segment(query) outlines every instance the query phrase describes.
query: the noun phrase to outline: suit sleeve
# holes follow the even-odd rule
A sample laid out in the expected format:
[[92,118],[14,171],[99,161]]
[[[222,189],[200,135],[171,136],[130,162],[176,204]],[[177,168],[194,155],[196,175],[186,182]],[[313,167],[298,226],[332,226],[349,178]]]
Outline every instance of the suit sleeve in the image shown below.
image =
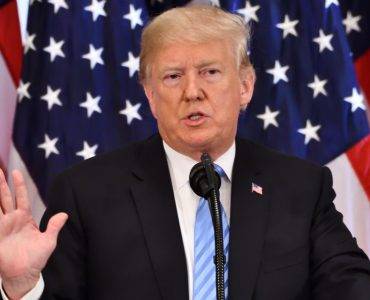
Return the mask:
[[310,262],[311,266],[311,270],[312,298],[316,300],[333,299],[347,299],[366,300],[370,299],[370,263],[366,255],[357,245],[356,241],[344,224],[342,214],[336,210],[333,201],[335,197],[335,193],[332,187],[332,176],[330,170],[324,166],[322,173],[322,180],[320,197],[316,205],[315,212],[311,228],[311,258]]
[[86,299],[86,266],[85,261],[86,255],[86,240],[83,228],[81,223],[79,209],[77,204],[74,190],[65,172],[64,174],[57,177],[48,193],[48,205],[45,213],[41,221],[41,230],[44,231],[50,218],[55,214],[59,212],[64,212],[68,214],[68,220],[60,232],[58,238],[57,245],[55,250],[49,259],[45,268],[42,273],[45,281],[45,288],[41,299],[77,299]]

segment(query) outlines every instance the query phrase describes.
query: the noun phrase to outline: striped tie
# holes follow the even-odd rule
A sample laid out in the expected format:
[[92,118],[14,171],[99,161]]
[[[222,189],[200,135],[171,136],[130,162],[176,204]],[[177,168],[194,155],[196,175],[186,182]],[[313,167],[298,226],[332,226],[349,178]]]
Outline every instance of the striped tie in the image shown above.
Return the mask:
[[[216,282],[214,258],[215,254],[214,235],[214,231],[208,203],[204,198],[201,198],[199,204],[196,216],[195,229],[194,258],[195,256],[194,273],[193,300],[216,300]],[[225,299],[227,299],[228,291],[228,275],[229,227],[226,215],[222,206],[222,216],[224,245],[224,253],[226,257],[226,261],[224,273],[225,293]],[[224,172],[219,166],[215,166],[216,171],[222,176],[226,176]]]

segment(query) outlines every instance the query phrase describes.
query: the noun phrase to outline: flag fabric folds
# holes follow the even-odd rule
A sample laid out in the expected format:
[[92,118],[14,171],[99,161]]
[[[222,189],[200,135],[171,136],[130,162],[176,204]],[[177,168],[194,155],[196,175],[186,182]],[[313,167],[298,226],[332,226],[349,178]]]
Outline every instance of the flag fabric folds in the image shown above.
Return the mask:
[[154,122],[151,116],[137,78],[140,31],[148,18],[144,0],[130,3],[123,1],[96,1],[32,1],[29,11],[29,19],[24,47],[24,61],[13,135],[14,145],[33,179],[42,199],[45,199],[47,186],[55,175],[66,167],[93,156],[118,147],[140,137],[147,136],[153,131]]
[[0,3],[0,168],[6,168],[9,154],[10,144],[12,133],[12,126],[17,94],[16,91],[21,72],[22,52],[22,48],[20,34],[20,28],[18,19],[17,6],[16,0],[2,0]]
[[[251,24],[252,40],[249,46],[251,60],[256,70],[257,80],[253,100],[245,112],[240,115],[238,134],[288,154],[295,155],[323,165],[328,164],[334,172],[334,185],[338,191],[337,207],[344,212],[346,222],[361,244],[370,254],[370,211],[369,172],[370,166],[369,127],[366,112],[366,101],[357,80],[353,60],[362,56],[370,46],[364,43],[360,51],[351,50],[352,36],[357,46],[360,40],[370,40],[364,26],[370,22],[359,6],[350,6],[348,0],[341,9],[338,0],[284,1],[255,0],[232,1],[213,0],[212,3],[242,16]],[[159,1],[52,0],[44,1],[33,0],[30,5],[28,26],[24,46],[24,66],[18,89],[18,102],[14,124],[12,166],[22,163],[34,185],[34,189],[44,201],[47,188],[54,176],[68,166],[148,136],[157,130],[138,80],[140,34],[149,17],[168,7],[186,3]]]

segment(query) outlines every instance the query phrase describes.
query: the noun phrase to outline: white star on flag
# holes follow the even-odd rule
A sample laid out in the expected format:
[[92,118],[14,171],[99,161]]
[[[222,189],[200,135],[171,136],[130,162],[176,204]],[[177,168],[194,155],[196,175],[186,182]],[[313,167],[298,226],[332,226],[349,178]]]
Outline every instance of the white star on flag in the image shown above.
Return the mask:
[[130,21],[131,29],[135,29],[136,25],[140,25],[141,27],[143,24],[143,20],[142,22],[141,15],[142,9],[140,8],[136,10],[135,11],[135,7],[131,4],[130,3],[129,10],[130,10],[129,13],[124,15],[123,18],[126,19]]
[[319,31],[319,36],[313,39],[313,41],[317,43],[319,46],[319,51],[320,53],[326,49],[332,51],[334,50],[331,44],[331,39],[333,38],[333,34],[324,35],[326,34],[324,32],[321,28]]
[[52,90],[52,89],[48,84],[47,89],[47,93],[42,96],[41,99],[46,101],[48,105],[48,110],[50,111],[54,105],[57,105],[62,106],[62,104],[59,98],[59,95],[61,91],[61,89]]
[[306,146],[312,139],[313,139],[317,141],[320,141],[320,139],[317,133],[317,132],[321,127],[321,125],[312,126],[314,125],[312,125],[310,120],[308,119],[306,122],[306,127],[299,129],[297,131],[305,136],[305,140],[304,142]]
[[245,7],[237,10],[237,14],[238,13],[244,16],[245,22],[250,22],[248,21],[253,20],[257,22],[259,21],[257,14],[256,14],[260,7],[259,5],[252,6],[249,1],[246,1]]
[[98,147],[98,144],[91,146],[85,141],[83,143],[83,149],[75,154],[78,156],[84,157],[82,158],[85,160],[86,160],[95,156],[96,156],[96,151]]
[[94,22],[98,19],[99,16],[107,16],[105,10],[104,11],[104,6],[106,2],[106,0],[103,0],[99,2],[98,0],[92,0],[90,5],[85,7],[84,10],[88,11],[92,13],[92,17]]
[[97,63],[98,64],[104,65],[104,62],[101,56],[104,49],[102,47],[98,49],[97,49],[91,44],[89,44],[89,52],[81,57],[90,61],[90,68],[93,70]]
[[313,98],[316,98],[320,93],[326,96],[327,96],[327,93],[325,89],[325,84],[326,84],[328,80],[320,80],[318,76],[318,75],[315,74],[314,77],[314,81],[308,84],[307,86],[311,88],[313,91]]
[[58,142],[58,138],[50,139],[50,138],[46,133],[44,136],[44,143],[38,145],[38,148],[43,149],[44,149],[45,153],[45,157],[47,160],[52,153],[57,154],[59,154],[59,152],[57,148],[56,147],[56,143]]
[[138,57],[134,57],[131,51],[128,54],[128,60],[122,63],[121,66],[125,67],[129,69],[129,77],[131,78],[135,73],[135,72],[139,70],[139,66],[140,60],[139,55]]
[[352,12],[348,11],[346,17],[342,22],[343,24],[346,28],[346,33],[348,34],[353,30],[359,32],[361,32],[361,28],[359,26],[359,21],[361,20],[362,16],[358,15],[359,16],[352,16]]
[[264,126],[264,130],[265,130],[270,126],[268,125],[272,125],[276,127],[280,127],[279,126],[276,119],[277,115],[279,115],[280,111],[271,111],[269,107],[269,106],[266,105],[265,108],[265,112],[262,114],[257,115],[257,118],[263,120]]
[[21,102],[23,98],[27,98],[30,99],[30,95],[28,91],[29,85],[30,87],[30,82],[23,83],[22,79],[21,81],[20,79],[19,85],[17,89],[18,99],[19,102]]
[[66,2],[64,1],[66,0],[48,0],[48,3],[52,4],[53,6],[54,4],[54,12],[55,14],[58,13],[59,9],[62,8],[68,9],[69,8]]
[[328,8],[333,4],[337,6],[339,6],[338,0],[325,0],[325,8]]
[[296,30],[295,27],[299,22],[298,20],[290,20],[289,16],[287,15],[284,16],[284,21],[281,23],[279,23],[275,26],[283,30],[283,38],[285,38],[290,34],[297,37],[298,35]]
[[101,109],[99,106],[99,102],[101,99],[100,95],[94,98],[88,91],[86,94],[86,101],[79,104],[81,105],[78,106],[85,108],[86,108],[88,118],[90,118],[94,112],[101,113],[102,113]]
[[24,54],[26,54],[27,53],[29,49],[36,51],[36,48],[34,44],[34,39],[36,38],[36,34],[29,35],[29,34],[27,31],[26,33],[23,46],[24,48]]
[[272,75],[273,75],[273,83],[276,84],[281,80],[286,81],[284,82],[289,82],[288,78],[286,74],[286,73],[289,68],[289,66],[281,66],[280,62],[277,60],[276,59],[274,68],[268,69],[265,71],[268,73]]
[[50,59],[52,63],[57,56],[64,57],[66,57],[65,56],[62,50],[62,47],[64,43],[64,41],[62,40],[58,42],[55,41],[53,37],[50,37],[50,41],[49,46],[45,47],[44,50],[50,54]]
[[125,101],[126,105],[126,108],[120,111],[119,114],[125,115],[127,118],[127,123],[129,126],[134,119],[142,120],[142,118],[138,112],[139,108],[141,107],[141,103],[138,103],[134,105],[133,106],[129,100],[127,100]]
[[363,100],[364,102],[364,98],[362,94],[358,92],[359,91],[355,88],[353,88],[352,91],[352,95],[344,98],[344,101],[348,102],[352,105],[351,110],[353,112],[354,112],[359,108],[363,110],[365,110],[366,109]]

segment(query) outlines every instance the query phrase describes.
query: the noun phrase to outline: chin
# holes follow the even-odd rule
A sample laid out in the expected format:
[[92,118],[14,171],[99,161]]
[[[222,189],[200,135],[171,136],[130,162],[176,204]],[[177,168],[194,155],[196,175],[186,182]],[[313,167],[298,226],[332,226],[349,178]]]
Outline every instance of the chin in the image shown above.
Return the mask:
[[206,151],[210,148],[214,141],[216,137],[204,135],[195,134],[197,135],[190,135],[186,136],[183,140],[183,142],[191,148],[196,149],[200,151]]

